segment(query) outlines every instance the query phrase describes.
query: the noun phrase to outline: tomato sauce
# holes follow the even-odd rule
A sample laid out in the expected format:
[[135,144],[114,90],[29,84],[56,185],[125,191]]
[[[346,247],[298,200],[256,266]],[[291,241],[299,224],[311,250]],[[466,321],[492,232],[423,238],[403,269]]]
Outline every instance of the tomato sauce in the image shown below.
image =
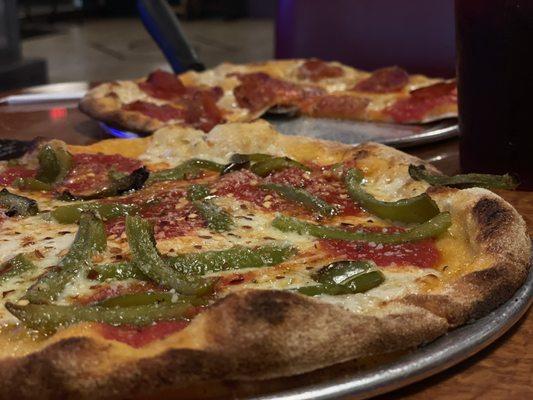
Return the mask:
[[183,320],[181,321],[161,321],[144,327],[126,326],[114,326],[106,324],[99,324],[99,332],[104,338],[121,342],[129,345],[135,348],[139,348],[157,340],[161,340],[174,333],[182,330],[188,326],[189,321]]
[[308,79],[312,81],[318,81],[327,78],[333,78],[343,76],[344,72],[342,68],[318,59],[311,59],[304,62],[298,69],[297,76],[301,79]]
[[[412,265],[424,268],[431,268],[436,266],[441,259],[441,255],[435,244],[434,239],[428,239],[415,242],[396,244],[380,244],[371,242],[359,241],[349,241],[322,239],[320,242],[320,247],[330,254],[336,257],[342,257],[348,260],[370,260],[375,262],[379,266],[390,266],[394,265],[399,266]],[[391,234],[402,231],[404,229],[396,227],[376,228],[371,229],[365,226],[364,231],[385,232]],[[358,227],[355,227],[349,230],[354,230]]]
[[426,87],[421,88],[410,92],[410,97],[405,99],[401,99],[392,104],[385,112],[392,116],[396,122],[406,122],[423,119],[433,109],[446,104],[456,104],[457,100],[457,90],[455,82],[442,82]]
[[109,171],[113,169],[118,172],[130,173],[142,166],[141,162],[135,159],[127,158],[119,155],[91,154],[79,153],[81,154],[73,154],[73,167],[62,183],[58,185],[58,191],[67,190],[74,194],[78,193],[95,192],[105,187],[109,182],[108,175]]
[[0,185],[7,186],[13,184],[14,181],[19,178],[30,178],[35,176],[37,170],[27,168],[23,166],[11,166],[13,167],[8,167],[1,172],[0,173]]

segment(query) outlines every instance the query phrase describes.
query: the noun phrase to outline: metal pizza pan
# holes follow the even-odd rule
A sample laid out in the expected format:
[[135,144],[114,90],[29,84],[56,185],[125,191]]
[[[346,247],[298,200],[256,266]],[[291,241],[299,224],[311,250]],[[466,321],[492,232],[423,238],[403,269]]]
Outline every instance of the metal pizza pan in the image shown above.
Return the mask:
[[363,121],[341,120],[300,116],[292,118],[268,116],[265,118],[270,122],[282,133],[289,135],[301,135],[350,144],[355,144],[370,141],[378,142],[395,147],[407,147],[439,141],[459,135],[457,120],[453,118],[426,124],[402,124],[367,122]]
[[[349,362],[302,375],[263,381],[239,382],[227,382],[216,390],[216,398],[230,398],[262,400],[298,400],[342,398],[348,396],[352,399],[364,399],[394,390],[436,374],[468,358],[488,346],[506,332],[525,314],[533,301],[533,269],[531,269],[526,282],[508,301],[484,317],[450,332],[434,341],[411,352],[391,358],[392,361],[375,363],[373,367],[362,368],[360,363]],[[204,392],[201,398],[212,398]]]

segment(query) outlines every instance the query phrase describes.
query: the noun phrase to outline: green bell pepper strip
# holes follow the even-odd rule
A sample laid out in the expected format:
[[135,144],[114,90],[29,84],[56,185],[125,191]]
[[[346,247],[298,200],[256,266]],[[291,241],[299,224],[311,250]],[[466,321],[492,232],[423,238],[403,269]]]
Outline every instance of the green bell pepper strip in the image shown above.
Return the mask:
[[273,191],[285,198],[296,202],[308,209],[317,213],[325,217],[330,217],[336,215],[339,211],[338,207],[336,207],[302,189],[298,189],[288,185],[276,184],[270,183],[268,184],[263,184],[259,186],[260,188]]
[[210,196],[210,192],[208,187],[206,185],[198,184],[192,184],[194,185],[190,185],[187,191],[187,197],[189,201],[199,201],[204,199]]
[[218,172],[222,172],[225,166],[212,161],[199,159],[191,159],[175,167],[170,169],[152,172],[147,182],[150,183],[169,180],[183,180],[190,176],[195,176],[202,170],[208,170]]
[[291,217],[281,216],[276,217],[272,223],[274,227],[284,232],[296,232],[300,234],[305,234],[324,239],[329,239],[349,241],[363,241],[387,244],[395,244],[418,241],[428,238],[436,237],[447,231],[451,224],[451,215],[447,212],[443,212],[426,222],[415,226],[409,230],[403,232],[391,234],[368,232],[351,232],[340,229],[336,227],[317,225]]
[[53,333],[59,328],[82,322],[96,322],[114,325],[126,325],[145,326],[161,320],[180,320],[185,318],[187,311],[192,307],[190,303],[180,301],[176,303],[158,303],[135,306],[123,307],[88,306],[66,305],[37,304],[20,305],[6,302],[5,307],[27,327],[45,333]]
[[297,250],[288,245],[266,245],[253,248],[240,246],[235,246],[227,250],[213,251],[185,254],[166,258],[167,264],[172,266],[176,270],[184,274],[193,275],[201,275],[209,273],[227,270],[250,268],[257,268],[265,266],[271,266],[279,264],[296,254]]
[[38,154],[39,168],[36,175],[36,180],[49,184],[53,184],[62,181],[69,172],[72,166],[72,155],[60,147],[54,147],[48,144],[41,148]]
[[4,262],[0,267],[0,285],[27,272],[35,270],[36,266],[23,254],[19,254],[14,257]]
[[322,295],[320,294],[334,295],[351,294],[365,292],[381,284],[384,280],[384,276],[376,267],[375,263],[368,261],[339,261],[331,264],[321,269],[311,277],[319,284],[301,287],[296,289],[299,293],[311,296]]
[[134,293],[122,295],[106,299],[96,304],[97,306],[110,307],[130,307],[161,303],[171,304],[169,303],[187,302],[195,306],[205,305],[208,301],[204,298],[200,298],[192,296],[186,296],[168,292],[142,292],[140,293]]
[[122,216],[137,214],[139,210],[138,206],[130,204],[110,203],[79,203],[76,204],[61,206],[50,212],[50,215],[58,222],[64,224],[76,223],[83,212],[92,212],[103,220],[106,220]]
[[375,197],[364,190],[361,184],[363,177],[362,173],[355,169],[351,169],[346,172],[344,179],[348,193],[352,199],[364,208],[380,218],[407,223],[422,223],[434,217],[439,213],[439,209],[437,205],[426,193],[410,198],[389,202],[377,200]]
[[214,281],[195,277],[188,277],[177,272],[167,265],[159,253],[156,247],[151,224],[139,217],[135,216],[126,216],[126,232],[133,260],[133,265],[149,278],[159,284],[175,289],[178,293],[190,295],[202,295],[211,292],[213,288]]
[[233,220],[231,216],[227,212],[223,210],[212,202],[208,200],[202,201],[193,201],[192,203],[196,209],[201,215],[207,223],[207,229],[218,232],[226,231],[230,230],[233,225]]
[[330,295],[334,296],[339,295],[352,294],[365,292],[380,285],[384,280],[383,274],[379,271],[375,270],[353,277],[347,282],[343,282],[342,284],[326,283],[320,283],[316,285],[305,286],[296,289],[296,291],[307,296]]
[[92,193],[78,193],[74,194],[69,191],[64,191],[57,197],[62,200],[68,201],[79,200],[91,200],[117,196],[132,191],[138,190],[142,188],[149,177],[149,173],[146,167],[141,167],[128,174],[111,170],[108,174],[109,182],[106,187],[103,188]]
[[273,172],[279,171],[288,168],[295,167],[305,171],[310,171],[310,169],[304,165],[298,162],[287,157],[272,157],[274,158],[267,159],[263,161],[260,161],[252,165],[250,169],[253,173],[262,177],[265,177]]
[[15,216],[30,216],[38,214],[38,205],[36,201],[32,199],[22,196],[11,193],[5,188],[0,191],[0,207],[4,207],[8,209],[4,212],[8,217]]
[[[205,252],[184,254],[168,257],[163,257],[164,262],[180,273],[188,275],[203,275],[209,273],[235,269],[256,268],[280,264],[297,253],[297,250],[289,245],[282,244],[280,245],[268,245],[256,247],[251,247],[235,246],[226,250],[210,251]],[[112,279],[123,280],[130,279],[147,280],[148,278],[132,264],[128,262],[123,263],[107,264],[93,266],[91,270],[97,273],[96,279],[103,281],[107,279]]]
[[430,172],[426,170],[425,166],[421,165],[417,166],[411,164],[408,171],[411,177],[416,180],[422,180],[434,186],[446,186],[458,188],[479,187],[490,189],[503,189],[512,190],[516,188],[519,183],[515,178],[508,174],[502,175],[480,174],[473,173],[467,174],[461,174],[453,176],[439,175]]
[[13,186],[18,188],[22,190],[31,191],[52,191],[52,185],[47,183],[41,182],[34,178],[18,178],[13,182]]
[[144,274],[130,262],[120,262],[122,263],[102,264],[93,266],[87,275],[90,276],[91,273],[96,273],[95,279],[100,281],[104,281],[108,279],[116,280],[120,280],[135,279],[145,281],[150,279]]
[[217,232],[229,230],[233,224],[233,221],[230,215],[219,207],[209,200],[210,193],[208,188],[204,185],[195,184],[188,187],[187,196],[188,199],[202,216],[206,222],[209,229]]
[[68,283],[78,274],[80,270],[88,269],[91,264],[91,256],[106,249],[106,234],[104,224],[91,213],[83,213],[80,218],[79,227],[78,231],[68,252],[59,263],[57,267],[39,278],[37,282],[29,288],[24,297],[32,303],[47,303],[56,299],[60,294]]

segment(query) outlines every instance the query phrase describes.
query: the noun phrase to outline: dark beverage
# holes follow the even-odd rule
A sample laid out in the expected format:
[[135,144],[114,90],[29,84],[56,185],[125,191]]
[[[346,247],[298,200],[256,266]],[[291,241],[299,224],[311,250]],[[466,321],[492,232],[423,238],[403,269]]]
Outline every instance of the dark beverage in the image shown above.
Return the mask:
[[459,120],[461,135],[460,153],[461,167],[464,172],[477,172],[501,174],[509,172],[517,175],[521,183],[520,189],[533,190],[533,0],[455,0],[456,16],[457,64],[459,99]]

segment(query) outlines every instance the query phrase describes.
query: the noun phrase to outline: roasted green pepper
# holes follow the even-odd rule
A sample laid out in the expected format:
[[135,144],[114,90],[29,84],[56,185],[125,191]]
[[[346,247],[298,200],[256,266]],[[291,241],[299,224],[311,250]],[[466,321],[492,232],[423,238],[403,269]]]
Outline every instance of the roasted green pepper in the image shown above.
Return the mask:
[[387,244],[393,244],[417,241],[424,239],[438,236],[447,231],[451,224],[451,215],[447,212],[443,212],[426,222],[415,226],[409,230],[403,232],[391,234],[368,232],[351,232],[335,227],[318,225],[296,219],[291,217],[281,216],[276,217],[272,224],[276,228],[284,232],[296,232],[300,234],[305,234],[324,239],[331,239],[349,241],[364,241]]
[[389,202],[377,200],[375,197],[364,190],[361,184],[363,177],[362,173],[355,169],[351,169],[346,172],[344,179],[349,195],[353,200],[372,213],[381,218],[408,223],[419,223],[424,222],[434,217],[439,213],[439,209],[436,203],[425,193],[419,195],[411,198]]
[[273,172],[279,171],[284,169],[294,167],[306,171],[311,171],[308,167],[298,162],[287,157],[272,157],[272,158],[257,162],[251,166],[250,170],[258,176],[265,177]]
[[175,303],[156,303],[136,306],[120,307],[91,306],[37,304],[22,305],[10,303],[6,303],[5,307],[27,327],[45,333],[52,333],[59,328],[82,322],[97,322],[115,325],[131,325],[140,326],[149,325],[160,320],[183,320],[191,306],[188,302],[179,301]]
[[38,212],[38,205],[36,201],[32,199],[22,196],[11,193],[5,188],[0,191],[0,207],[7,208],[5,215],[10,217],[15,216],[25,216],[36,215]]
[[[167,257],[162,257],[165,263],[173,268],[180,273],[188,275],[201,275],[214,272],[229,270],[251,268],[257,268],[265,266],[273,266],[281,263],[297,253],[296,249],[288,245],[280,244],[254,247],[235,246],[225,250],[210,251],[198,253],[190,253]],[[147,277],[130,262],[108,264],[93,266],[90,270],[95,272],[97,280],[116,279],[121,280],[130,279],[147,280]]]
[[409,173],[412,178],[416,180],[422,180],[434,186],[446,186],[458,188],[479,187],[490,189],[505,189],[512,190],[516,188],[519,183],[515,178],[508,174],[502,175],[480,174],[471,173],[469,174],[462,174],[453,176],[439,175],[430,172],[426,170],[425,166],[421,165],[418,166],[410,164],[409,169]]
[[69,191],[62,192],[58,197],[63,200],[67,201],[80,200],[90,200],[116,196],[123,194],[127,192],[141,189],[149,177],[149,173],[146,167],[141,167],[128,174],[119,172],[112,170],[108,173],[108,184],[103,188],[92,193],[72,193]]
[[52,191],[52,184],[48,183],[42,182],[34,178],[17,178],[12,185],[15,187],[17,187],[22,190],[31,191]]
[[88,272],[87,276],[100,281],[104,281],[108,279],[117,280],[137,279],[138,280],[149,280],[149,278],[145,275],[137,268],[133,264],[129,262],[123,262],[119,263],[95,265]]
[[339,261],[331,264],[321,269],[311,277],[319,284],[301,287],[296,289],[299,293],[311,296],[315,296],[324,294],[329,295],[337,295],[361,293],[369,290],[381,284],[384,280],[384,275],[378,270],[373,262],[365,261]]
[[187,195],[188,198],[196,209],[202,216],[206,222],[209,229],[215,231],[226,231],[230,229],[233,224],[233,221],[230,215],[208,199],[209,195],[209,189],[203,185],[191,185],[188,190]]
[[78,231],[68,252],[59,263],[56,268],[41,276],[37,282],[29,288],[24,297],[32,303],[46,303],[55,300],[60,294],[68,283],[83,269],[88,269],[91,264],[91,259],[92,255],[105,249],[106,245],[106,234],[104,224],[91,213],[82,213],[80,219]]
[[19,254],[14,257],[4,262],[0,267],[0,285],[11,279],[19,276],[29,271],[32,271],[36,269],[36,266],[23,254]]
[[110,307],[130,307],[161,303],[168,303],[166,304],[181,302],[187,302],[197,306],[202,305],[206,303],[206,299],[201,299],[197,297],[180,295],[168,292],[143,292],[139,293],[132,293],[109,298],[96,304],[97,306]]
[[190,295],[200,295],[212,292],[214,281],[200,278],[186,276],[177,272],[167,265],[159,253],[155,245],[155,241],[151,224],[139,217],[135,216],[126,216],[126,231],[133,260],[132,261],[135,267],[148,277],[157,283],[175,289],[178,293]]
[[240,246],[235,246],[227,250],[213,251],[185,254],[167,258],[166,262],[179,272],[189,275],[201,275],[209,273],[227,270],[250,268],[256,268],[266,266],[273,266],[285,261],[296,253],[295,249],[288,245],[266,245],[253,248]]
[[39,168],[36,175],[36,180],[50,184],[61,182],[69,172],[72,166],[72,157],[70,153],[64,149],[58,146],[53,146],[49,144],[45,144],[40,150],[38,154]]
[[57,208],[50,213],[53,218],[58,222],[64,224],[76,223],[79,219],[82,213],[88,211],[93,213],[98,216],[103,220],[114,218],[121,216],[138,214],[139,208],[137,205],[114,203],[79,203],[65,206],[61,206]]
[[294,201],[300,204],[306,208],[319,214],[325,217],[330,217],[336,215],[338,212],[338,208],[317,197],[312,195],[304,190],[295,188],[291,186],[287,185],[268,183],[270,184],[263,184],[259,186],[260,188],[273,191],[279,194],[286,199]]
[[199,159],[191,159],[175,167],[170,169],[152,172],[148,180],[148,183],[170,180],[183,180],[192,177],[196,177],[201,170],[208,170],[218,172],[222,172],[225,166],[212,161]]

